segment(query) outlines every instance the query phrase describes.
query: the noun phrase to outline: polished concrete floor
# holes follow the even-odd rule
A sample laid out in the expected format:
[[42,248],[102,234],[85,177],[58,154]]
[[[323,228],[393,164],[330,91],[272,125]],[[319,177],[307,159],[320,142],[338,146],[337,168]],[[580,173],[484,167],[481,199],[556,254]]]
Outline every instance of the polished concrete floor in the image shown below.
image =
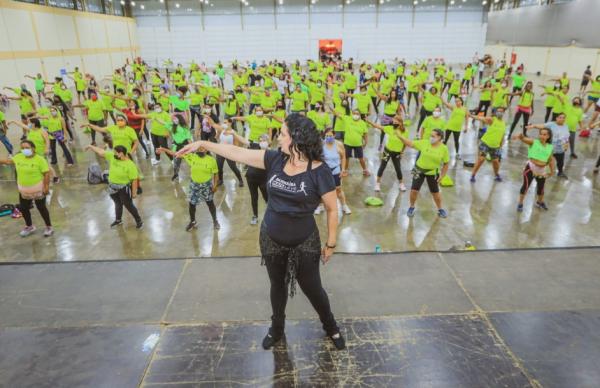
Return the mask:
[[[533,208],[533,190],[529,193],[523,214],[516,213],[516,203],[526,156],[526,147],[519,142],[506,143],[501,171],[504,181],[499,183],[494,182],[490,164],[483,165],[475,184],[469,183],[470,169],[454,157],[453,143],[450,144],[452,159],[449,173],[456,186],[442,189],[444,206],[449,212],[448,219],[439,219],[426,186],[422,190],[415,217],[411,220],[405,215],[408,205],[408,192],[400,193],[391,165],[384,173],[381,193],[373,193],[375,177],[363,178],[358,163],[352,160],[350,177],[344,181],[344,189],[354,214],[340,218],[338,248],[339,252],[362,253],[374,252],[378,244],[384,252],[423,250],[443,251],[464,247],[465,241],[470,241],[478,249],[598,246],[600,177],[591,173],[600,149],[600,136],[595,134],[589,139],[578,138],[576,148],[580,159],[566,161],[566,171],[570,180],[552,179],[547,182],[546,201],[551,210],[545,212]],[[248,188],[239,188],[231,171],[225,166],[225,185],[219,189],[215,197],[222,229],[214,232],[207,208],[198,206],[199,228],[188,234],[184,229],[188,221],[186,194],[189,180],[186,166],[178,183],[171,183],[172,167],[166,159],[153,168],[140,150],[137,157],[145,178],[143,182],[144,192],[136,202],[145,221],[145,228],[140,231],[135,230],[133,221],[126,213],[124,227],[112,230],[108,227],[114,217],[113,205],[103,185],[92,186],[86,183],[87,165],[97,157],[82,152],[82,147],[90,142],[88,136],[78,132],[77,140],[70,148],[75,151],[77,164],[67,169],[60,158],[59,169],[64,180],[51,188],[50,211],[56,232],[52,238],[43,238],[40,232],[23,240],[18,235],[24,221],[0,217],[0,233],[3,237],[0,261],[9,262],[92,260],[120,259],[253,256],[258,254],[258,227],[249,224],[251,213]],[[12,169],[0,166],[0,203],[15,203],[18,199]],[[475,130],[461,136],[462,160],[474,160],[476,148]],[[367,152],[369,167],[374,176],[379,164],[378,134],[372,133]],[[411,180],[410,170],[414,162],[415,152],[409,150],[401,163],[407,186]],[[370,208],[364,205],[364,199],[373,194],[385,200],[381,208]],[[536,100],[537,107],[533,122],[543,122],[542,100]],[[13,128],[10,137],[16,145],[20,131]],[[14,103],[6,116],[15,119],[17,111]],[[322,233],[325,226],[325,215],[317,216]],[[34,209],[34,222],[40,227],[41,219]],[[259,202],[259,215],[264,211],[265,203]],[[471,107],[476,103],[476,92],[470,102]],[[0,158],[7,152],[0,146]],[[544,79],[534,78],[537,85]],[[416,123],[411,127],[414,134]]]
[[337,352],[321,330],[315,312],[301,293],[288,302],[286,338],[271,351],[262,350],[260,343],[269,326],[268,277],[258,258],[221,258],[113,261],[72,263],[0,264],[0,387],[232,387],[236,386],[273,387],[597,387],[600,380],[600,248],[478,252],[338,255],[322,271],[323,280],[348,348]]

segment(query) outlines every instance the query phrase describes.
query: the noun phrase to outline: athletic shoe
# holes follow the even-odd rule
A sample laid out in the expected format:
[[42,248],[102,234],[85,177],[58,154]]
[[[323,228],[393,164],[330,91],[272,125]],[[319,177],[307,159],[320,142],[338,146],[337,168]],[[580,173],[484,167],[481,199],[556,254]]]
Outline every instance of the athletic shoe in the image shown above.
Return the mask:
[[21,237],[26,237],[30,235],[35,232],[36,228],[32,225],[33,226],[26,226],[25,229],[24,227],[20,233],[19,233]]
[[475,183],[476,181],[476,179],[474,175],[472,175],[470,179],[471,184],[472,183]]
[[144,224],[142,220],[138,220],[140,221],[136,222],[136,229],[140,230],[141,229],[142,229]]
[[364,170],[363,172],[363,176],[367,177],[371,176],[371,174],[368,170]]
[[218,221],[214,221],[213,225],[215,230],[220,230],[220,225]]
[[374,191],[376,192],[380,192],[381,191],[380,184],[379,182],[376,182],[374,187]]
[[160,164],[160,160],[152,159],[151,161],[151,165],[154,166]]
[[563,172],[558,174],[557,175],[557,176],[566,180],[568,180],[568,179],[567,175]]
[[348,215],[352,213],[350,208],[349,208],[347,204],[344,204],[342,208],[344,214]]
[[578,156],[575,154],[571,154],[571,158],[574,159],[578,159]]
[[185,230],[188,232],[197,227],[197,225],[196,221],[192,221],[187,225]]
[[402,193],[403,192],[407,191],[407,189],[404,183],[402,182],[401,181],[399,185],[399,189]]
[[253,225],[257,225],[258,223],[258,218],[257,216],[253,216],[251,219],[250,224]]
[[117,226],[122,225],[122,220],[115,220],[115,222],[114,220],[112,224],[111,222],[110,228],[113,228]]
[[517,212],[523,212],[523,204],[518,204],[517,208]]
[[60,178],[58,177],[54,177],[53,179],[53,183],[56,184],[60,183]]
[[456,156],[456,160],[461,160],[461,157],[458,153]]
[[536,205],[535,206],[540,209],[545,210],[549,210],[546,204],[544,203],[546,202],[536,202]]
[[54,228],[46,226],[43,236],[45,237],[49,237],[52,236],[54,232],[53,233],[53,229]]
[[447,214],[446,210],[442,209],[438,209],[438,216],[441,218],[447,218],[448,215]]
[[334,344],[337,350],[341,350],[345,349],[345,341],[342,335],[339,332],[331,336],[330,337],[330,338]]
[[270,327],[269,330],[267,334],[264,338],[262,342],[262,345],[263,349],[268,350],[274,346],[283,336],[283,335],[279,336],[275,336],[272,329]]
[[238,187],[242,188],[240,187],[244,187],[244,183],[243,180],[240,180],[238,186]]
[[497,182],[502,182],[502,177],[501,179],[500,175],[496,175],[495,180]]
[[408,211],[407,212],[407,216],[409,217],[413,217],[415,212],[415,207],[409,207]]
[[323,211],[324,210],[323,205],[320,204],[316,209],[315,208],[314,214],[317,215],[321,214]]

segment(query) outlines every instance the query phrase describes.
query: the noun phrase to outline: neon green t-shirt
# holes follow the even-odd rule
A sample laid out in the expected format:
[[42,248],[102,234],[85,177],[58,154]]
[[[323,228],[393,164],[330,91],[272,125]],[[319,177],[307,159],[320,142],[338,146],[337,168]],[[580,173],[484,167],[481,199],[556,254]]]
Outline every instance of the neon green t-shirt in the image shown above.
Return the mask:
[[425,118],[422,124],[423,135],[422,139],[428,140],[430,136],[433,129],[444,129],[446,124],[444,119],[440,117],[436,118],[432,115]]
[[18,185],[28,187],[36,185],[43,181],[45,173],[49,171],[49,167],[45,158],[37,154],[36,154],[31,157],[27,157],[21,153],[17,153],[12,159],[16,169]]
[[535,139],[528,149],[528,158],[536,160],[543,162],[549,162],[549,161],[553,154],[553,145],[549,143],[544,145],[538,140],[540,139]]
[[191,172],[191,180],[196,183],[205,183],[211,180],[213,175],[218,173],[218,167],[216,161],[212,156],[206,155],[203,157],[201,157],[196,154],[188,154],[183,156],[183,160],[190,166]]
[[490,148],[499,148],[501,144],[505,134],[506,130],[506,124],[500,119],[494,117],[492,124],[488,126],[487,130],[480,140]]
[[250,128],[249,135],[249,140],[254,142],[258,142],[261,135],[268,134],[268,130],[270,126],[271,120],[265,116],[259,117],[253,114],[246,117],[248,123]]
[[463,106],[459,108],[455,107],[452,111],[450,117],[447,122],[445,129],[456,132],[460,132],[462,130],[463,126],[467,113],[467,108]]
[[139,176],[137,167],[133,161],[129,160],[119,160],[114,157],[114,151],[106,151],[104,156],[107,161],[109,165],[109,174],[108,179],[109,183],[121,185],[125,185],[129,184],[134,180],[136,180]]
[[355,120],[350,116],[344,116],[345,126],[344,144],[353,147],[359,147],[363,145],[363,138],[364,134],[368,133],[368,127],[366,122],[361,119]]
[[104,105],[103,101],[99,100],[94,101],[90,99],[83,101],[83,105],[87,108],[88,112],[88,119],[94,121],[99,121],[104,119]]
[[426,139],[413,141],[413,147],[420,152],[420,154],[416,162],[416,166],[423,170],[427,171],[425,175],[436,175],[437,171],[442,163],[449,163],[449,154],[447,146],[444,144],[440,144],[436,147],[432,146],[428,138]]
[[112,125],[107,128],[107,133],[111,136],[113,144],[113,148],[119,145],[121,145],[125,147],[129,154],[134,143],[137,139],[137,135],[133,128],[126,126],[121,128],[116,125]]

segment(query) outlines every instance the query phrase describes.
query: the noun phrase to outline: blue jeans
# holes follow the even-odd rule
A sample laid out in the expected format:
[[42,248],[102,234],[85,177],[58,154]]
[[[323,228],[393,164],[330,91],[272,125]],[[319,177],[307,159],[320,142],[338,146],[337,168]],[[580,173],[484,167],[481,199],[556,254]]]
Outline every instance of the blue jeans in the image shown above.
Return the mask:
[[5,134],[0,134],[0,140],[7,150],[9,154],[12,154],[13,152],[13,146],[8,139]]

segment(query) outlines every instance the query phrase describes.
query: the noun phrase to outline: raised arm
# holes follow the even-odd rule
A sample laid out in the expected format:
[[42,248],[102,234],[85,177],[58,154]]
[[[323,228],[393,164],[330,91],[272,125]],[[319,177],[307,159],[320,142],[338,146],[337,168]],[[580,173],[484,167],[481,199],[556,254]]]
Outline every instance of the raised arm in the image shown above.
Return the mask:
[[398,129],[396,132],[397,137],[408,147],[414,148],[414,144],[413,141],[407,138],[406,139]]
[[99,147],[91,145],[87,145],[84,149],[84,151],[88,151],[90,150],[102,157],[106,156],[105,155],[105,150]]
[[364,120],[372,127],[379,130],[383,130],[383,126],[380,125],[367,119]]
[[196,141],[186,146],[176,153],[177,158],[189,153],[196,152],[201,146],[208,151],[224,157],[224,158],[249,165],[256,168],[265,169],[264,160],[265,150],[253,150],[240,147],[234,145],[213,143],[208,141]]
[[534,140],[534,139],[524,136],[522,133],[512,137],[513,140],[517,140],[516,139],[520,140],[524,143],[528,145],[532,145]]
[[102,127],[89,123],[85,123],[80,126],[80,128],[82,128],[89,127],[95,131],[103,133],[107,133],[107,127]]

